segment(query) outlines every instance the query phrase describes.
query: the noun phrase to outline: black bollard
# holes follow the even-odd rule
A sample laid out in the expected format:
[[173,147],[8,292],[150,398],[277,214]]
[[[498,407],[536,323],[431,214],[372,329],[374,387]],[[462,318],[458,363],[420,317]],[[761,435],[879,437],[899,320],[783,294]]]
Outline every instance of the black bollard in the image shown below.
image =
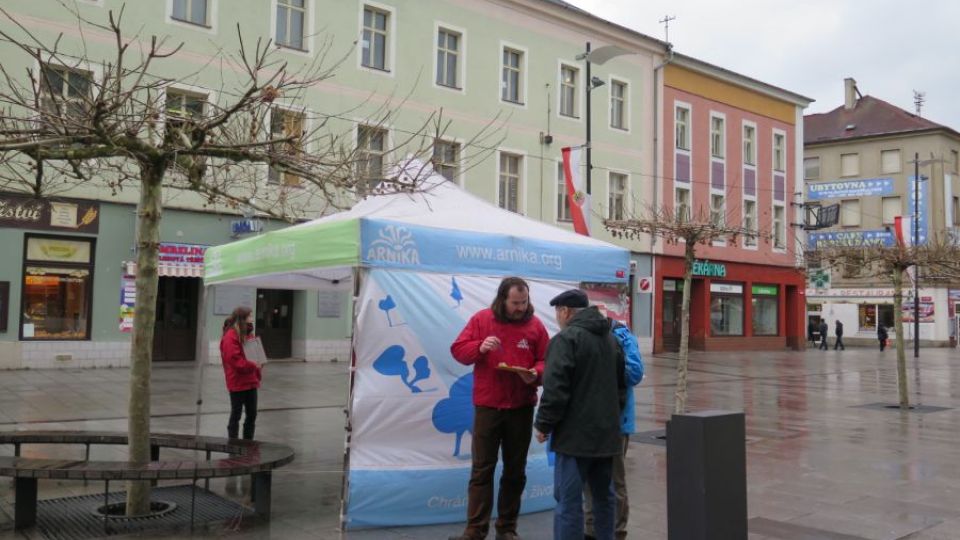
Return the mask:
[[714,410],[673,416],[667,425],[667,443],[668,539],[675,540],[747,540],[747,504],[744,413]]

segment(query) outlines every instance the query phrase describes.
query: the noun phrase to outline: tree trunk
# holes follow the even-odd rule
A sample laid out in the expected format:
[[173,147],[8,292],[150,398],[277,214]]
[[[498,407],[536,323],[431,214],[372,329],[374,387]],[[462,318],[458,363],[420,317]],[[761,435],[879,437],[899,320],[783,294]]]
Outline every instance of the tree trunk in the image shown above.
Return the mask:
[[696,245],[692,242],[686,242],[685,247],[685,269],[682,294],[681,317],[681,333],[678,364],[677,365],[677,377],[674,407],[674,414],[683,414],[686,410],[688,361],[689,353],[690,297],[692,293],[692,274],[695,257],[694,249]]
[[[895,267],[892,271],[892,279],[894,287],[894,313],[896,337],[897,372],[898,384],[899,404],[902,409],[909,408],[909,402],[906,365],[902,313],[902,294],[903,270]],[[914,336],[915,340],[920,336]]]
[[[162,209],[162,182],[166,168],[165,164],[140,163],[141,173],[140,198],[137,210],[137,255],[136,298],[131,351],[130,388],[128,415],[129,461],[136,463],[146,463],[150,461],[150,417],[151,395],[150,388],[152,353],[158,280],[159,229]],[[126,512],[128,516],[147,514],[150,509],[150,483],[142,481],[129,481],[127,488]]]

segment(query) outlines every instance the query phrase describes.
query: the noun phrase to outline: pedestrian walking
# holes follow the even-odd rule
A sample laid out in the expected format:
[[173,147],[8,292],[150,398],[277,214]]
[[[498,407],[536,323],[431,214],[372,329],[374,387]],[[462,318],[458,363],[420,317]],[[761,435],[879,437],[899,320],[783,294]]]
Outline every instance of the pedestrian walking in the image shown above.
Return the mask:
[[835,332],[836,338],[834,348],[836,351],[838,347],[842,350],[846,350],[842,340],[843,334],[843,325],[840,320],[835,320]]
[[549,338],[543,323],[535,315],[529,299],[529,286],[522,278],[509,277],[502,280],[491,307],[475,313],[451,346],[451,354],[461,364],[474,366],[473,402],[474,406],[474,422],[472,430],[472,465],[468,488],[467,523],[464,532],[450,540],[477,540],[486,538],[489,530],[494,498],[494,474],[500,454],[503,462],[497,503],[496,540],[517,540],[517,521],[526,480],[525,467],[532,434],[533,411],[537,401],[537,389],[544,373],[544,360]]
[[816,344],[816,337],[817,327],[816,323],[811,319],[808,323],[808,339],[811,343]]
[[878,333],[879,347],[881,352],[883,352],[887,344],[888,336],[888,331],[886,327],[881,323],[878,326]]
[[825,319],[822,319],[820,323],[819,329],[820,333],[820,343],[819,350],[828,350],[827,334],[828,330],[828,325]]
[[612,540],[614,536],[615,505],[611,486],[614,457],[623,453],[620,420],[621,410],[625,401],[624,356],[611,333],[609,320],[595,307],[588,307],[587,295],[577,288],[563,292],[551,300],[561,331],[551,339],[547,354],[543,393],[534,424],[538,441],[545,442],[549,435],[551,448],[555,453],[554,496],[558,504],[554,510],[554,540],[584,539],[583,484],[589,485],[592,495],[595,537],[599,540]]
[[[615,336],[624,355],[624,375],[626,386],[626,393],[624,407],[621,413],[620,420],[622,439],[622,452],[614,456],[612,472],[616,506],[614,533],[617,540],[627,539],[627,528],[629,516],[629,504],[625,472],[625,458],[630,436],[635,430],[635,401],[633,387],[640,383],[644,374],[644,367],[636,338],[624,324],[608,318]],[[584,485],[585,540],[595,540],[594,520],[592,498],[589,485]]]
[[223,323],[223,333],[220,343],[221,358],[224,370],[227,389],[230,394],[231,410],[227,426],[228,438],[237,439],[241,414],[245,414],[242,433],[243,439],[251,440],[254,438],[257,413],[257,396],[262,376],[262,364],[248,360],[243,346],[246,341],[253,338],[253,321],[251,308],[237,307]]

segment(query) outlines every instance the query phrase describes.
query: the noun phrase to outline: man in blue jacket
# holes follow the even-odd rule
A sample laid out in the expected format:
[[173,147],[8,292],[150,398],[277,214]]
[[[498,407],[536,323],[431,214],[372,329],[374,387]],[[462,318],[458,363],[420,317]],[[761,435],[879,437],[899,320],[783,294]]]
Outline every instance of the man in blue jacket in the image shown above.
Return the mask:
[[[616,338],[625,356],[624,372],[626,387],[626,400],[620,419],[623,452],[613,460],[613,486],[616,498],[615,538],[619,540],[627,538],[627,527],[629,512],[628,496],[625,475],[625,458],[630,436],[635,430],[635,401],[633,387],[640,383],[644,375],[644,367],[636,338],[624,324],[611,320],[613,334]],[[592,500],[588,485],[585,484],[584,494],[585,508],[585,538],[594,539]]]

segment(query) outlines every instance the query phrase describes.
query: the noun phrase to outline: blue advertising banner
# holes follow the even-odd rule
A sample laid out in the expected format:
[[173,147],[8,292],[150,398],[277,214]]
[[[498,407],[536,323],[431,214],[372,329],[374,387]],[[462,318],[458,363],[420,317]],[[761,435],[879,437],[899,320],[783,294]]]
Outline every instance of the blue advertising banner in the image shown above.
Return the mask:
[[891,195],[894,191],[894,178],[877,178],[871,179],[842,181],[815,183],[808,183],[807,201],[815,201],[851,197],[880,196]]
[[895,237],[892,231],[882,230],[860,230],[856,231],[814,232],[808,233],[808,249],[843,247],[881,246],[888,247],[895,245]]
[[[917,215],[919,222],[917,229],[918,233],[918,245],[922,245],[926,243],[928,239],[928,214],[929,210],[928,206],[928,183],[921,178],[919,185],[919,203],[917,207],[918,212]],[[914,175],[909,177],[908,209],[911,219],[911,227],[914,223],[913,218],[916,184]],[[913,243],[913,231],[908,242]]]
[[361,226],[361,262],[366,266],[401,268],[424,271],[488,275],[515,275],[533,278],[610,283],[626,282],[629,274],[629,251],[613,246],[595,246],[548,241],[497,234],[488,234],[415,226],[384,220],[363,220]]

